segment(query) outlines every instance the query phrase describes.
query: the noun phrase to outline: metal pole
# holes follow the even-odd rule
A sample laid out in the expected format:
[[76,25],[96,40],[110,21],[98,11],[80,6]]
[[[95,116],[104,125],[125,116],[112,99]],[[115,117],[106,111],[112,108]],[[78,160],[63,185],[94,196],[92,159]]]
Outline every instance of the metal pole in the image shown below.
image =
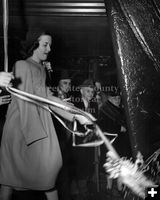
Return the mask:
[[8,72],[8,20],[9,22],[8,17],[8,0],[3,0],[3,28],[4,44],[4,71],[7,72]]

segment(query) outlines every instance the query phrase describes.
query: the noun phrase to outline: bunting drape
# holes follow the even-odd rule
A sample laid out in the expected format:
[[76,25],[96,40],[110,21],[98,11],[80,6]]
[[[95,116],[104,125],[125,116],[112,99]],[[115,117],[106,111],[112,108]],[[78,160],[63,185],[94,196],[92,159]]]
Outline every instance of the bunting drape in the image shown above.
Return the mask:
[[106,0],[105,2],[110,24],[110,28],[112,35],[114,49],[117,65],[118,77],[123,96],[125,107],[126,117],[128,125],[134,158],[136,155],[139,150],[145,158],[159,148],[160,144],[160,133],[159,135],[160,127],[160,87],[160,53],[159,49],[160,45],[160,4],[158,0],[148,0],[150,1],[142,0]]

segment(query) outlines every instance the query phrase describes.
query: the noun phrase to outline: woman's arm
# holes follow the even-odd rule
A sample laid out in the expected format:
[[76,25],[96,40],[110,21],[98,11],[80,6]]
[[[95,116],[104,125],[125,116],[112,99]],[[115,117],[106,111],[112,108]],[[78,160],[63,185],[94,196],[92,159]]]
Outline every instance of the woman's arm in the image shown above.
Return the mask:
[[[92,124],[94,120],[95,122],[96,120],[91,114],[87,113],[87,114],[89,118],[88,118],[84,116],[82,115],[84,114],[74,114],[67,110],[71,109],[69,110],[76,108],[73,105],[60,99],[60,98],[54,96],[50,96],[49,94],[48,99],[49,99],[53,101],[54,102],[61,104],[64,108],[64,109],[59,108],[52,106],[51,109],[59,115],[65,119],[71,122],[75,121],[73,120],[75,119],[79,121],[79,123],[83,125],[84,124]],[[66,107],[66,111],[65,109]]]

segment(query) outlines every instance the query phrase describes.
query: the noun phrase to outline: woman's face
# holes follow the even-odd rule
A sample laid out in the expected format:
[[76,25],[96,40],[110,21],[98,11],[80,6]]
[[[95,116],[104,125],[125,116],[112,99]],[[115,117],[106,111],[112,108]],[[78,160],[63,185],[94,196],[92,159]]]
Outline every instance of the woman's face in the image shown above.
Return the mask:
[[36,56],[37,60],[37,61],[42,62],[40,61],[45,61],[47,59],[48,55],[51,50],[52,39],[51,36],[47,35],[43,35],[41,36],[40,36],[39,40],[39,44],[38,48],[34,50],[33,55]]
[[89,101],[93,98],[94,94],[94,89],[90,87],[85,87],[81,88],[81,91],[82,97],[88,101]]

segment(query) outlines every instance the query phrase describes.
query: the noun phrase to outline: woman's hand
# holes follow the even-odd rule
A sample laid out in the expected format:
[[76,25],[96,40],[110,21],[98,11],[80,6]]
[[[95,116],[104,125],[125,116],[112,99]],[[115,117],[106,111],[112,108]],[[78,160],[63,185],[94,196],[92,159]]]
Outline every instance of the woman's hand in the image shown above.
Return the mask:
[[13,79],[14,78],[12,73],[4,72],[0,72],[0,87],[6,87],[11,86],[10,82],[12,78]]
[[5,96],[0,96],[0,105],[2,105],[7,104],[11,102],[11,96],[9,95],[3,95]]

